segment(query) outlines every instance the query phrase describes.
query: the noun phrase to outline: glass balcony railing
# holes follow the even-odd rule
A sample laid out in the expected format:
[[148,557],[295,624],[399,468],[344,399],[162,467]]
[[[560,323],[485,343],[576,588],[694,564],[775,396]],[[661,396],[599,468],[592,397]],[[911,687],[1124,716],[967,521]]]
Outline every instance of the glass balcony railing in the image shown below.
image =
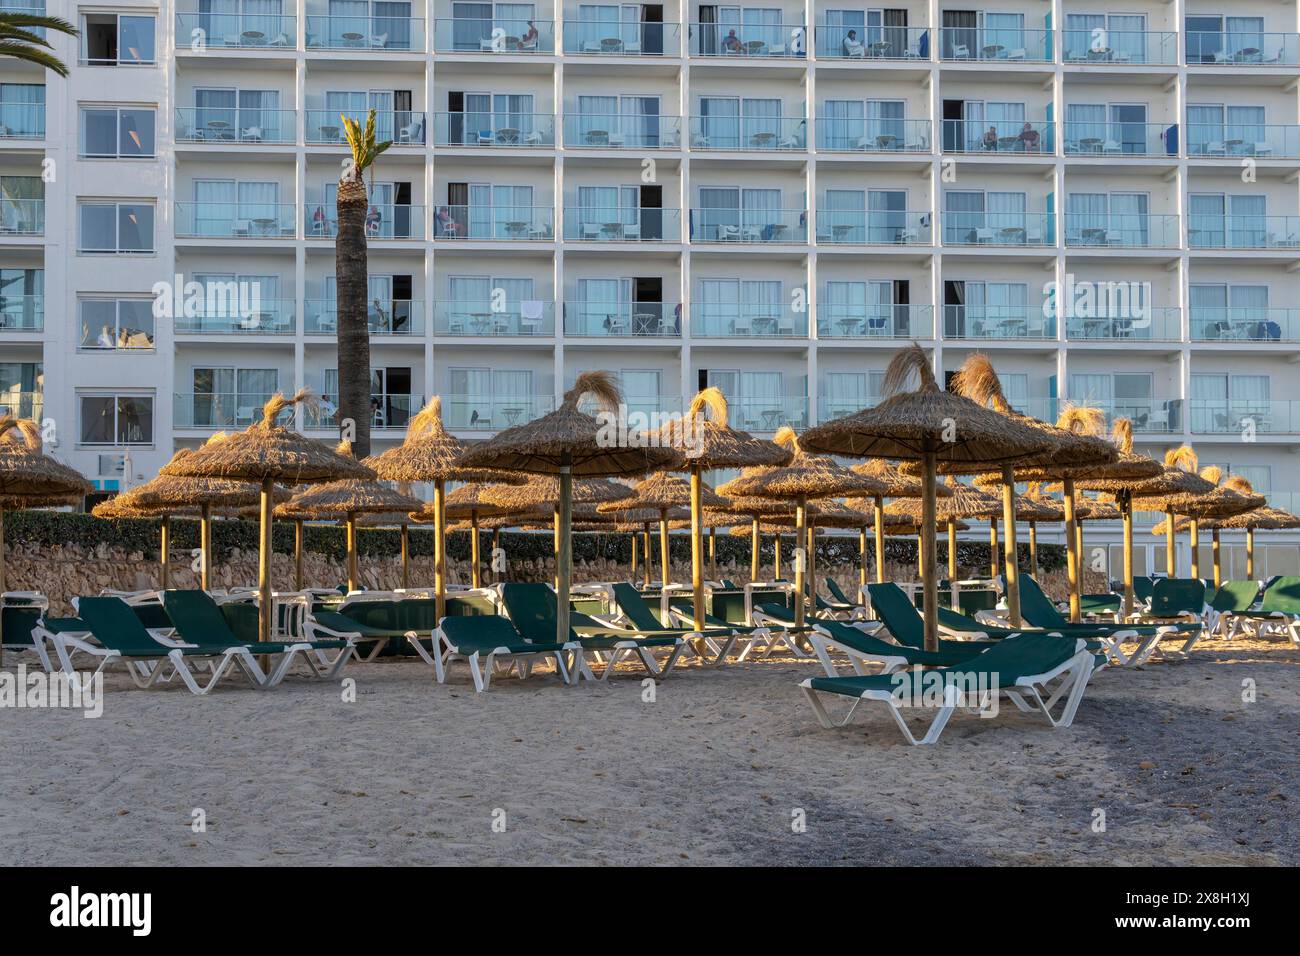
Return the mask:
[[[262,406],[271,398],[272,393],[266,392],[247,393],[227,392],[217,393],[206,392],[202,393],[174,393],[173,398],[173,425],[180,428],[195,428],[228,429],[245,427],[262,418]],[[291,413],[287,413],[281,421],[291,420]]]
[[825,302],[825,292],[817,307],[818,335],[820,339],[927,339],[934,337],[934,309],[929,305],[891,304],[836,304]]
[[435,20],[435,51],[445,53],[477,53],[503,55],[550,54],[555,50],[553,21],[529,20],[522,17],[496,18],[467,17],[463,18],[442,18]]
[[362,51],[368,54],[390,52],[423,52],[425,48],[425,21],[421,18],[390,16],[306,16],[306,49]]
[[1044,247],[1054,245],[1054,221],[1051,214],[1006,212],[994,213],[944,211],[943,216],[943,241],[945,245],[974,246]]
[[434,144],[442,146],[512,147],[542,148],[555,146],[555,123],[553,115],[539,113],[515,114],[467,113],[434,113]]
[[808,313],[792,313],[787,302],[777,301],[769,303],[696,303],[692,306],[691,331],[693,337],[804,338],[808,335]]
[[18,295],[2,294],[0,298],[0,333],[9,332],[23,332],[42,331],[44,327],[44,295]]
[[741,429],[758,432],[774,432],[783,425],[790,425],[799,431],[809,425],[809,399],[805,396],[752,396],[743,395],[729,400],[730,422]]
[[0,140],[43,140],[45,136],[46,107],[44,103],[30,103],[0,102]]
[[931,148],[931,122],[925,119],[830,119],[823,116],[815,121],[817,150],[883,153],[905,152],[914,153],[928,153]]
[[1148,156],[1177,156],[1177,127],[1163,124],[1118,122],[1110,123],[1066,122],[1064,132],[1065,152],[1067,156],[1074,155],[1086,157]]
[[696,242],[783,243],[803,243],[807,241],[806,210],[738,210],[734,208],[693,208],[691,212],[691,240]]
[[1300,249],[1300,216],[1230,216],[1193,214],[1188,217],[1188,242],[1191,249]]
[[883,400],[880,395],[872,396],[867,395],[836,397],[826,394],[828,383],[822,382],[820,387],[822,393],[819,397],[818,404],[818,423],[823,423],[847,416],[877,405]]
[[1122,416],[1132,420],[1134,432],[1146,434],[1168,434],[1182,431],[1184,426],[1184,402],[1180,399],[1133,398],[1102,401],[1083,400],[1082,404],[1100,407],[1111,421]]
[[220,145],[243,144],[293,144],[296,140],[296,112],[292,110],[195,107],[176,108],[176,142],[197,143],[210,143]]
[[44,234],[45,216],[45,199],[18,199],[5,197],[0,199],[0,236],[40,236]]
[[564,143],[567,148],[634,149],[676,148],[681,142],[681,120],[679,116],[659,115],[643,115],[629,116],[610,114],[571,113],[564,116]]
[[[400,336],[423,335],[425,329],[423,303],[417,300],[386,299],[375,299],[367,304],[367,317],[370,334],[377,336]],[[305,302],[305,333],[334,335],[337,331],[337,308],[335,299],[310,299]]]
[[1190,66],[1204,65],[1238,67],[1265,66],[1278,67],[1293,66],[1300,62],[1296,54],[1300,51],[1300,35],[1293,33],[1267,33],[1248,30],[1221,32],[1188,32],[1184,34],[1186,63]]
[[[366,235],[368,240],[422,240],[425,236],[425,207],[421,205],[385,204],[372,204],[367,214]],[[304,227],[308,238],[334,238],[337,234],[337,212],[333,203],[313,205],[309,203],[305,215]]]
[[833,26],[822,24],[815,27],[817,59],[841,59],[930,60],[929,38],[930,31],[924,27]]
[[564,331],[566,336],[610,338],[675,337],[681,334],[681,306],[674,303],[576,300],[564,303]]
[[945,338],[971,340],[1047,340],[1056,338],[1056,318],[1045,315],[1042,305],[990,305],[980,306],[968,305],[944,305],[943,310]]
[[578,17],[564,20],[564,53],[571,54],[625,56],[663,56],[676,57],[681,55],[681,24],[672,22],[626,22],[595,20]]
[[946,153],[967,153],[1018,156],[1051,155],[1056,151],[1053,124],[1045,121],[998,121],[942,120],[942,150]]
[[462,239],[496,241],[545,241],[554,239],[554,206],[481,206],[448,205],[438,207],[434,219],[434,238],[441,240]]
[[695,56],[751,58],[786,57],[804,57],[807,43],[806,25],[794,23],[770,23],[748,22],[742,17],[740,23],[690,23],[690,55]]
[[1085,341],[1141,341],[1172,342],[1181,341],[1181,311],[1175,307],[1153,308],[1123,301],[1117,296],[1114,302],[1098,303],[1091,311],[1105,314],[1071,315],[1066,318],[1066,336],[1068,340]]
[[179,12],[176,16],[176,44],[178,52],[189,50],[242,48],[247,49],[264,48],[274,50],[291,50],[297,47],[297,25],[295,16],[225,13]]
[[[369,113],[352,110],[341,112],[333,110],[307,110],[305,117],[305,135],[307,144],[345,146],[347,142],[342,120],[343,116],[358,122],[364,128]],[[400,111],[376,111],[376,137],[378,141],[392,141],[396,145],[421,145],[425,143],[426,120],[424,112]]]
[[1177,33],[1167,31],[1124,31],[1067,29],[1062,32],[1064,62],[1069,65],[1177,65],[1179,56]]
[[1231,435],[1235,438],[1248,434],[1295,434],[1300,431],[1300,401],[1243,400],[1212,400],[1192,399],[1188,401],[1190,412],[1190,429],[1192,433]]
[[1186,149],[1189,157],[1236,159],[1243,157],[1300,159],[1300,126],[1275,124],[1189,124]]
[[38,421],[43,421],[43,392],[31,391],[6,391],[0,391],[0,416],[10,415],[20,419],[28,419]]
[[691,116],[690,120],[691,138],[691,149],[709,150],[801,151],[807,148],[807,120],[802,117],[736,117],[728,118]]
[[479,396],[443,393],[443,408],[446,426],[452,429],[474,431],[496,431],[533,420],[551,411],[555,404],[551,395],[493,396]]
[[295,330],[296,303],[291,299],[259,299],[256,304],[256,311],[250,310],[248,315],[220,314],[183,315],[173,318],[174,329],[179,334],[292,334]]
[[1180,225],[1178,215],[1132,214],[1093,215],[1087,214],[1067,214],[1065,221],[1066,235],[1065,242],[1068,247],[1177,248],[1180,244]]
[[1038,29],[975,27],[963,28],[942,28],[940,32],[940,58],[945,61],[1020,62],[1050,62],[1053,56],[1050,31]]
[[1204,308],[1192,307],[1190,319],[1190,333],[1192,341],[1244,341],[1249,342],[1294,341],[1300,340],[1300,309],[1240,307]]
[[886,244],[928,245],[932,243],[931,226],[932,217],[929,212],[895,210],[832,210],[818,207],[817,216],[817,243],[842,244]]
[[[372,431],[404,430],[414,416],[424,406],[424,395],[387,393],[383,394],[372,394],[370,402]],[[323,388],[316,391],[322,400],[313,406],[303,406],[303,427],[307,429],[334,431],[339,428],[341,415],[334,401],[325,401],[325,396],[331,393]]]
[[296,234],[297,207],[292,204],[259,203],[175,202],[175,238],[293,238]]
[[433,306],[434,335],[478,337],[552,336],[555,332],[554,302],[548,300],[526,299],[505,303],[505,307],[494,309],[491,301],[442,301]]
[[588,207],[565,207],[565,239],[600,242],[616,242],[651,241],[680,242],[680,209],[650,208],[631,209]]

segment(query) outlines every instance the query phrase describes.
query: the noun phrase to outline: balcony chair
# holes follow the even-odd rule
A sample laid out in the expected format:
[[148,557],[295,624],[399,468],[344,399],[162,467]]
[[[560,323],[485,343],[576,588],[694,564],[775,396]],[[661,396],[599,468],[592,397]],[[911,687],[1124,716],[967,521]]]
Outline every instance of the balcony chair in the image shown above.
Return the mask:
[[496,144],[496,137],[494,131],[490,130],[479,130],[477,133],[477,145],[482,146],[491,146]]
[[740,230],[738,226],[727,224],[720,224],[715,227],[717,233],[716,237],[718,241],[736,241],[740,239]]
[[261,142],[263,138],[264,132],[260,126],[252,126],[240,129],[239,137],[241,141],[250,142]]
[[1116,141],[1108,139],[1104,142],[1102,150],[1104,154],[1113,155],[1118,155],[1123,152],[1121,144]]
[[390,35],[386,32],[378,35],[371,35],[369,39],[369,45],[371,49],[385,49]]
[[399,143],[414,144],[419,144],[423,142],[423,118],[417,118],[414,121],[398,130],[398,134],[397,139]]
[[270,41],[269,46],[276,47],[289,47],[293,45],[293,40],[287,32],[280,32],[275,38]]
[[486,38],[480,38],[480,52],[496,52],[496,48],[494,40],[491,36]]
[[1214,141],[1204,144],[1204,154],[1208,156],[1227,156],[1227,147],[1225,142],[1221,141]]
[[641,236],[639,223],[627,223],[623,224],[622,235],[622,239],[627,240],[640,240]]
[[957,59],[970,59],[970,52],[968,46],[964,44],[957,44],[952,47],[952,58]]
[[992,243],[994,240],[994,234],[992,229],[988,228],[978,228],[973,231],[974,240],[976,244],[981,244]]
[[520,307],[520,317],[519,321],[521,334],[540,334],[544,313],[544,304],[542,300],[532,299],[521,300]]
[[908,139],[906,147],[907,151],[922,152],[929,152],[929,145],[928,138],[924,133],[920,133],[917,137],[915,141]]
[[530,40],[520,42],[518,48],[519,52],[536,52],[539,47],[539,38],[536,37]]
[[247,237],[251,231],[251,221],[247,219],[238,219],[233,222],[231,232],[233,236],[238,236]]
[[1027,50],[1024,48],[1017,48],[1007,52],[1006,59],[1015,61],[1016,60],[1022,61],[1026,59],[1027,55]]
[[489,430],[493,427],[491,414],[481,415],[477,409],[472,410],[469,422],[471,427],[482,427]]

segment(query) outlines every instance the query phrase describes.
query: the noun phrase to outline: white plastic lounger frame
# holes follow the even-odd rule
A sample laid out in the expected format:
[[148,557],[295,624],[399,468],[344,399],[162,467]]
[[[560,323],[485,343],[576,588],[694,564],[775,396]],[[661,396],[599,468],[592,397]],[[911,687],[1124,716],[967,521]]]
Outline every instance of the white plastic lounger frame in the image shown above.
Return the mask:
[[[71,652],[80,651],[100,660],[91,678],[103,672],[116,663],[124,663],[133,682],[140,688],[150,688],[169,681],[178,674],[193,695],[207,695],[233,666],[242,673],[256,689],[269,689],[271,685],[250,652],[242,646],[229,648],[220,655],[206,655],[202,658],[187,658],[181,650],[194,645],[183,645],[169,649],[165,658],[141,658],[125,656],[118,651],[90,643],[82,637],[66,634],[53,635],[54,646],[63,671],[71,682],[81,678],[71,661]],[[199,673],[188,665],[191,660],[197,663],[210,663],[210,677],[204,685],[196,679]],[[171,669],[165,666],[170,661]]]
[[[814,630],[808,636],[815,655],[822,664],[828,677],[844,676],[838,672],[831,656],[831,651],[838,651],[848,658],[855,674],[859,676],[867,676],[871,674],[889,674],[908,666],[908,659],[902,652],[906,649],[900,648],[899,655],[865,652],[838,642],[829,631],[819,626],[813,621]],[[869,669],[866,665],[879,665],[879,669]]]
[[[576,642],[567,642],[561,651],[548,651],[532,653],[521,653],[504,646],[496,648],[484,656],[478,650],[465,654],[453,645],[440,628],[435,632],[436,646],[445,648],[440,655],[442,664],[437,669],[439,683],[444,683],[447,666],[456,661],[465,661],[469,666],[476,693],[482,693],[488,690],[493,676],[516,670],[521,680],[526,680],[536,662],[548,659],[554,660],[556,672],[566,685],[574,686],[582,676],[594,679],[581,658],[581,646]],[[576,653],[581,665],[576,669],[571,669],[565,658]]]
[[[661,666],[650,652],[650,648],[644,647],[634,640],[619,641],[611,648],[595,650],[583,648],[576,655],[577,660],[571,666],[590,680],[607,681],[620,661],[632,655],[638,657],[649,675],[657,680],[667,677],[687,648],[686,640],[677,637],[667,661]],[[585,660],[585,654],[590,654],[598,666],[602,665],[600,676],[596,677]]]

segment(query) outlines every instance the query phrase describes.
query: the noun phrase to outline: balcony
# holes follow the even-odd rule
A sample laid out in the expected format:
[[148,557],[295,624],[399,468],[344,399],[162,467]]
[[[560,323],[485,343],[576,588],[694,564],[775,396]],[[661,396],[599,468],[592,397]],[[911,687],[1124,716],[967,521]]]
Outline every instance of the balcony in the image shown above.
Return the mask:
[[498,55],[552,54],[555,48],[553,22],[544,20],[473,18],[440,18],[435,21],[435,51],[442,53],[466,53]]
[[911,60],[928,61],[930,57],[928,28],[921,27],[841,26],[830,26],[823,24],[815,26],[816,54],[818,59],[867,60]]
[[1054,219],[1050,214],[1036,213],[1001,212],[997,213],[944,211],[943,216],[943,241],[945,245],[962,246],[1024,247],[1039,248],[1055,245]]
[[554,206],[481,206],[449,205],[438,207],[434,222],[435,240],[524,241],[549,241],[554,239]]
[[176,51],[183,54],[187,49],[198,52],[205,48],[218,49],[255,49],[291,51],[297,47],[297,28],[295,16],[224,13],[180,12],[176,14]]
[[1239,250],[1300,249],[1300,216],[1231,216],[1194,214],[1189,216],[1188,240],[1190,248],[1198,250]]
[[1050,156],[1055,153],[1055,140],[1053,124],[1047,121],[996,121],[980,122],[969,120],[942,120],[942,149],[944,153],[962,153],[1003,157]]
[[588,207],[565,207],[565,239],[573,241],[612,242],[681,242],[681,218],[679,209],[653,208],[628,209]]
[[806,210],[752,210],[740,211],[735,208],[693,208],[691,212],[691,238],[693,242],[711,243],[715,242],[756,244],[767,243],[803,243],[807,241]]
[[681,55],[681,24],[673,22],[648,22],[634,23],[576,18],[565,20],[564,41],[564,53],[570,54],[617,56],[659,56],[676,57]]
[[1132,422],[1134,431],[1143,434],[1167,434],[1180,432],[1183,428],[1183,400],[1175,398],[1169,399],[1135,398],[1103,401],[1083,400],[1082,404],[1100,407],[1111,420],[1121,417],[1128,417]]
[[463,146],[493,148],[549,148],[555,145],[555,122],[553,114],[535,113],[531,114],[451,113],[434,113],[434,143],[440,146]]
[[[367,305],[367,315],[370,334],[374,336],[423,336],[425,327],[423,303],[417,300],[376,299]],[[334,335],[337,331],[337,308],[335,299],[309,299],[304,302],[305,330],[306,334],[323,334]]]
[[1065,245],[1071,248],[1177,248],[1180,244],[1180,225],[1178,215],[1126,214],[1067,214],[1065,220],[1066,232]]
[[948,305],[943,307],[945,338],[962,340],[1035,341],[1055,340],[1056,336],[1056,319],[1045,314],[1042,305]]
[[201,143],[217,145],[268,144],[293,145],[296,141],[296,112],[292,110],[184,107],[176,109],[175,134],[177,143]]
[[1206,400],[1192,399],[1188,402],[1190,409],[1190,429],[1193,434],[1231,435],[1235,441],[1253,433],[1266,435],[1295,434],[1300,431],[1300,401],[1243,400]]
[[[342,122],[343,116],[360,124],[364,130],[368,114],[356,111],[307,110],[305,117],[305,136],[307,145],[334,145],[345,146],[347,141]],[[379,142],[392,141],[396,146],[409,145],[423,145],[425,141],[425,116],[424,112],[400,111],[383,111],[376,113],[376,137]]]
[[191,334],[284,335],[293,334],[295,330],[296,302],[291,299],[258,299],[257,310],[247,315],[232,314],[224,309],[216,310],[211,314],[203,314],[192,316],[180,315],[173,320],[175,332],[179,334]]
[[29,419],[39,422],[43,420],[43,392],[35,391],[6,391],[0,391],[0,416],[10,415],[20,419]]
[[1087,158],[1177,156],[1177,127],[1164,124],[1117,122],[1066,122],[1064,134],[1066,155]]
[[0,237],[11,236],[43,236],[45,220],[45,199],[19,199],[6,197],[0,200]]
[[894,210],[831,210],[819,207],[817,211],[817,240],[819,244],[852,245],[928,245],[932,243],[931,228],[932,218],[930,212]]
[[490,301],[446,301],[436,303],[433,311],[434,335],[445,336],[488,337],[551,336],[555,333],[554,303],[545,299],[523,300],[496,310]]
[[44,295],[15,295],[5,294],[0,296],[0,333],[13,332],[35,332],[44,330]]
[[496,431],[533,420],[551,411],[554,406],[553,395],[530,395],[507,397],[443,394],[443,407],[446,426],[451,429],[473,431]]
[[[425,236],[425,207],[421,205],[389,204],[374,204],[367,213],[366,234],[368,240],[422,240]],[[314,210],[309,202],[305,217],[304,226],[307,238],[333,238],[337,236],[337,211],[334,205],[316,204]]]
[[[1116,296],[1114,301],[1097,302],[1093,311],[1106,314],[1090,315],[1068,315],[1066,322],[1066,338],[1072,341],[1099,342],[1111,341],[1120,342],[1177,342],[1181,340],[1181,311],[1175,307],[1152,308],[1148,306],[1144,308]],[[1080,311],[1076,305],[1074,311]]]
[[564,302],[564,332],[566,336],[602,338],[657,338],[678,337],[681,333],[681,305],[660,302],[646,302],[573,300]]
[[809,401],[806,396],[784,396],[778,395],[763,397],[741,395],[729,400],[730,420],[733,425],[745,430],[761,432],[774,432],[783,425],[791,425],[797,430],[801,430],[810,424],[808,417]]
[[1186,63],[1190,66],[1245,67],[1278,67],[1293,66],[1300,62],[1297,55],[1300,50],[1300,36],[1294,33],[1265,33],[1247,31],[1241,32],[1185,32]]
[[[216,429],[244,428],[261,419],[263,406],[271,397],[270,393],[205,392],[201,393],[177,393],[173,395],[173,424],[175,428]],[[286,411],[280,421],[292,421],[292,411]]]
[[816,143],[818,151],[835,152],[902,153],[930,153],[931,123],[928,119],[880,119],[818,118],[816,122]]
[[373,53],[398,52],[423,52],[425,48],[425,21],[421,18],[385,16],[306,16],[306,49],[311,50],[328,50]]
[[786,301],[762,303],[696,303],[692,306],[691,333],[694,338],[731,338],[806,339],[808,335],[808,313],[792,313]]
[[1219,308],[1200,308],[1194,306],[1191,311],[1190,324],[1190,336],[1193,341],[1216,342],[1271,342],[1300,340],[1300,309],[1284,308],[1229,307]]
[[761,23],[738,23],[690,23],[690,56],[727,57],[754,59],[803,57],[806,49],[806,26],[800,23],[779,24]]
[[1063,34],[1064,62],[1068,65],[1109,66],[1157,65],[1172,66],[1179,63],[1179,51],[1177,33],[1168,31],[1104,31],[1095,37],[1092,30],[1065,29]]
[[175,238],[247,239],[254,238],[295,238],[297,210],[293,204],[261,203],[237,204],[233,203],[175,202]]
[[1242,157],[1300,159],[1300,126],[1277,124],[1189,124],[1186,149],[1189,157],[1238,160]]
[[945,61],[999,63],[1046,63],[1052,61],[1051,31],[1038,29],[1008,28],[959,28],[940,29],[940,58]]
[[807,147],[807,120],[802,117],[737,117],[728,118],[692,116],[690,120],[692,150],[763,151],[804,151]]
[[45,136],[46,105],[41,103],[0,102],[0,141],[20,140],[33,141],[43,141]]
[[[847,416],[877,405],[884,399],[878,395],[872,396],[862,395],[854,397],[833,397],[823,394],[818,397],[818,423],[823,423]],[[825,382],[821,382],[821,387],[824,391],[827,386]]]
[[[424,406],[424,396],[412,394],[388,394],[371,394],[371,419],[370,426],[372,431],[404,431],[411,419]],[[340,424],[338,411],[333,402],[327,403],[322,402],[313,406],[303,406],[303,429],[336,431]],[[327,389],[321,389],[316,393],[322,395],[328,394]]]
[[934,309],[929,305],[891,304],[830,304],[819,301],[817,307],[819,339],[850,340],[934,338]]
[[566,148],[625,149],[649,149],[676,148],[680,144],[681,118],[677,116],[655,115],[580,114],[575,112],[564,116],[564,144]]

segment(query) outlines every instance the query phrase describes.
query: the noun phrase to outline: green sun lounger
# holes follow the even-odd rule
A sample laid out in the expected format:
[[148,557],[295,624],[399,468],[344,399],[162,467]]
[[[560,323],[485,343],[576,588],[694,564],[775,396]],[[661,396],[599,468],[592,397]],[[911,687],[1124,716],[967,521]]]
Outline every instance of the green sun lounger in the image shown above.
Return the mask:
[[[971,644],[968,650],[929,652],[890,642],[867,632],[850,622],[827,620],[814,621],[814,632],[809,635],[809,640],[828,677],[840,676],[832,658],[832,652],[838,652],[847,657],[856,674],[887,673],[909,666],[944,667],[956,665],[982,652],[984,648]],[[866,665],[880,665],[878,670],[868,670]]]
[[566,684],[575,683],[578,678],[576,671],[570,671],[566,661],[566,654],[580,654],[580,643],[535,643],[527,640],[506,617],[498,615],[475,615],[471,616],[445,616],[440,623],[438,633],[444,648],[444,664],[461,659],[469,665],[476,692],[485,692],[499,667],[498,658],[508,657],[506,672],[515,668],[521,680],[528,677],[534,662],[549,658],[554,660],[557,673]]
[[1234,628],[1234,618],[1251,611],[1260,595],[1259,582],[1252,580],[1223,581],[1207,602],[1208,610],[1208,621],[1207,626],[1211,632],[1227,637],[1231,630],[1234,635],[1240,632]]
[[832,604],[840,611],[849,613],[852,619],[867,619],[866,608],[860,603],[847,596],[833,578],[827,577],[823,580],[827,590],[833,598]]
[[760,659],[768,658],[778,645],[783,645],[795,656],[801,658],[810,658],[816,655],[810,643],[806,649],[800,641],[808,639],[813,632],[818,619],[810,619],[803,625],[797,625],[794,610],[784,604],[770,603],[755,604],[751,610],[752,621],[757,625],[770,627],[770,640]]
[[[328,610],[317,608],[309,612],[303,620],[303,632],[310,639],[351,639],[355,645],[368,647],[364,655],[358,649],[356,658],[363,662],[373,661],[390,641],[405,641],[425,663],[434,668],[438,680],[442,679],[441,661],[432,625],[426,629],[414,629],[399,627],[383,627],[359,620],[342,610]],[[354,602],[352,606],[368,603],[379,602]]]
[[[614,603],[623,618],[639,633],[656,636],[680,636],[688,642],[688,649],[706,663],[717,665],[723,662],[737,639],[735,631],[727,625],[711,626],[698,631],[692,626],[665,626],[640,594],[630,583],[614,583],[611,588]],[[705,648],[711,654],[711,658],[704,653]]]
[[[914,745],[935,743],[957,707],[978,708],[985,714],[995,699],[1005,694],[1021,712],[1041,712],[1054,728],[1071,726],[1093,669],[1094,659],[1082,640],[1046,635],[1019,635],[1008,638],[976,656],[950,667],[927,671],[917,668],[883,675],[811,678],[800,683],[823,728],[847,725],[863,701],[883,701],[907,741]],[[916,739],[902,712],[908,707],[920,707],[937,712],[921,739]],[[842,720],[832,720],[819,695],[852,699],[853,703]],[[1063,698],[1065,702],[1056,716],[1052,711]]]
[[1143,614],[1143,618],[1170,619],[1193,616],[1199,620],[1203,612],[1205,604],[1205,584],[1199,579],[1176,579],[1162,578],[1154,584],[1149,610]]
[[[921,613],[902,590],[892,582],[867,584],[867,588],[873,610],[891,636],[900,644],[918,650],[924,650],[924,620]],[[958,640],[947,640],[940,638],[939,650],[947,652],[974,653],[993,642],[986,639]],[[983,634],[987,630],[981,626],[979,631]],[[941,624],[944,616],[940,607]]]
[[1279,576],[1264,588],[1257,610],[1246,610],[1233,615],[1232,630],[1228,637],[1233,637],[1240,633],[1252,633],[1259,636],[1281,633],[1288,637],[1295,645],[1300,646],[1300,576]]
[[[218,649],[188,645],[165,645],[153,636],[127,604],[118,597],[82,597],[78,603],[79,617],[94,638],[93,642],[74,631],[52,632],[55,650],[64,674],[72,681],[84,680],[71,661],[72,652],[80,652],[97,659],[98,665],[91,678],[118,663],[124,664],[132,681],[140,688],[156,687],[178,676],[194,695],[208,694],[232,668],[244,675],[255,688],[264,689],[270,686],[252,654],[242,643]],[[191,665],[203,665],[207,672]]]

